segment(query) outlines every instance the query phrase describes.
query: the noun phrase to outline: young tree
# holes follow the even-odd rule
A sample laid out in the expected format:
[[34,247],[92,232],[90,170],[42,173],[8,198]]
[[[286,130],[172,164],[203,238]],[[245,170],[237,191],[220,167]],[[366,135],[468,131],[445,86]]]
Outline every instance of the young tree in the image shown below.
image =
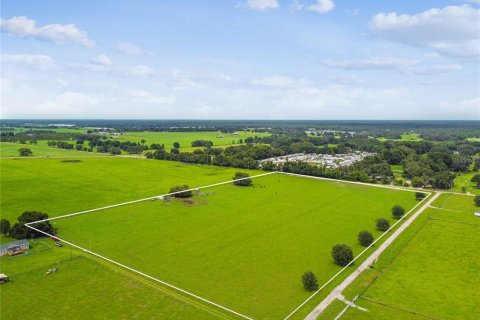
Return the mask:
[[[234,182],[232,183],[237,186],[251,186],[252,184],[252,179],[249,178],[249,174],[244,172],[236,172],[233,178]],[[239,180],[239,179],[243,179],[244,180]]]
[[392,211],[392,216],[396,219],[400,219],[404,214],[405,213],[405,209],[402,207],[398,205],[396,205],[392,208],[391,213]]
[[9,232],[10,228],[10,222],[6,219],[1,219],[0,222],[0,233],[6,236]]
[[175,142],[174,141],[173,146],[175,149],[179,149],[180,147],[180,146],[179,142]]
[[335,263],[343,267],[349,264],[353,259],[353,252],[351,248],[344,244],[338,244],[334,246],[333,245],[331,254],[333,259]]
[[30,150],[32,149],[26,148],[20,148],[19,151],[19,155],[23,157],[25,156],[29,156],[33,154],[34,153]]
[[[173,196],[177,198],[188,198],[193,196],[193,192],[191,190],[187,190],[189,189],[188,185],[177,185],[179,186],[172,187],[169,192],[170,193],[175,193]],[[184,191],[185,192],[180,192],[180,191]],[[177,192],[179,193],[176,193]]]
[[426,196],[426,194],[422,192],[415,192],[415,196],[416,200],[421,200],[425,198]]
[[480,207],[480,195],[478,195],[474,197],[474,202],[476,206]]
[[472,182],[476,183],[476,187],[480,189],[480,174],[476,174],[471,178],[471,182]]
[[389,221],[387,219],[383,218],[380,218],[376,220],[376,229],[379,231],[383,231],[383,232],[387,231],[390,227]]
[[315,291],[319,288],[317,279],[313,272],[309,271],[306,271],[302,276],[302,280],[303,286],[305,290],[311,292],[311,291]]
[[369,232],[365,230],[362,230],[358,235],[358,240],[361,245],[365,247],[367,247],[373,243],[374,239],[373,235]]

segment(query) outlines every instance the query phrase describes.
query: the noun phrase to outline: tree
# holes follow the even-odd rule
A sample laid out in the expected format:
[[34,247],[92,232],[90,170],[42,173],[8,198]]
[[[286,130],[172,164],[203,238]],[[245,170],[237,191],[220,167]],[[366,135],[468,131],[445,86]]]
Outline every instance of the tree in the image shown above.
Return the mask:
[[[41,220],[48,219],[48,214],[36,211],[26,211],[21,214],[18,218],[18,222],[14,224],[14,225],[10,231],[10,236],[17,239],[21,239],[31,237],[43,236],[44,234],[31,229],[26,227],[25,224]],[[52,225],[51,225],[49,221],[43,221],[34,225],[35,228],[49,234],[54,234],[54,229]]]
[[21,148],[17,151],[19,151],[19,155],[23,157],[32,155],[34,153],[30,150],[32,149],[26,148]]
[[10,228],[10,222],[6,219],[1,219],[0,222],[0,233],[6,236],[9,232]]
[[175,149],[179,149],[180,147],[180,146],[179,142],[175,142],[174,141],[173,146]]
[[306,271],[302,276],[302,280],[303,286],[305,290],[311,292],[311,291],[315,291],[319,288],[318,281],[316,277],[313,272],[309,271]]
[[471,182],[477,183],[476,184],[477,186],[476,187],[480,189],[480,174],[476,174],[471,178]]
[[415,195],[416,200],[421,200],[425,198],[426,196],[426,194],[422,192],[416,192]]
[[478,195],[474,197],[474,202],[476,206],[480,207],[480,195]]
[[344,244],[338,244],[334,246],[333,245],[331,254],[333,259],[335,263],[343,267],[349,264],[353,259],[353,252],[351,248]]
[[399,219],[404,215],[405,211],[406,210],[402,207],[398,205],[396,205],[391,209],[392,215],[395,219]]
[[[188,185],[178,185],[176,186],[171,188],[169,192],[170,193],[175,193],[173,196],[177,198],[188,198],[193,196],[193,192],[190,190],[189,189]],[[183,191],[185,192],[180,192]]]
[[369,232],[365,230],[362,230],[358,235],[358,240],[361,245],[365,247],[367,247],[372,244],[374,240],[373,235]]
[[383,231],[383,232],[387,231],[390,227],[390,224],[388,220],[384,218],[380,218],[376,220],[376,229],[379,231]]
[[[236,172],[233,178],[234,182],[232,183],[237,186],[251,186],[252,184],[252,180],[249,175],[248,173],[242,172]],[[244,180],[239,180],[239,179],[243,179]]]

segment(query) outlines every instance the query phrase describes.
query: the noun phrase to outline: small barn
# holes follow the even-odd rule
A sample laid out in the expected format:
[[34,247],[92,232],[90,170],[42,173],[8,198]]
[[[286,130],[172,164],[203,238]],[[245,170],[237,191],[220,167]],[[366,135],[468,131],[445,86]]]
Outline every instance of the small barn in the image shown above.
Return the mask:
[[3,244],[0,244],[0,256],[7,255],[13,255],[22,253],[29,249],[29,243],[26,239],[22,239],[22,240],[15,241]]

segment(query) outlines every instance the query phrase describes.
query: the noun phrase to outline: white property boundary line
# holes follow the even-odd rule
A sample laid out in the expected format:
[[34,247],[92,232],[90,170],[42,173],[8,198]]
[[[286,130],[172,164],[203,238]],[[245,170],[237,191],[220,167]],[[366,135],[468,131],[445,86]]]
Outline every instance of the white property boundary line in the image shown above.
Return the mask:
[[[234,179],[222,182],[185,190],[121,203],[59,216],[36,221],[24,224],[31,229],[50,237],[54,237],[60,241],[113,264],[145,277],[149,279],[162,284],[168,287],[176,290],[233,314],[249,320],[254,320],[254,319],[195,294],[149,275],[104,256],[75,244],[71,242],[50,234],[31,226],[31,225],[43,222],[61,219],[103,210],[161,198],[160,197],[170,196],[188,191],[193,191],[233,183]],[[431,195],[431,192],[405,188],[351,181],[340,180],[278,171],[275,171],[239,179],[234,180],[239,181],[261,177],[279,173],[293,176],[314,179],[362,185],[373,187],[377,187],[401,191],[420,192]],[[428,196],[418,203],[400,219],[371,244],[366,248],[347,265],[338,272],[293,311],[283,319],[287,320],[330,283],[336,278],[385,235],[390,231],[420,205]]]

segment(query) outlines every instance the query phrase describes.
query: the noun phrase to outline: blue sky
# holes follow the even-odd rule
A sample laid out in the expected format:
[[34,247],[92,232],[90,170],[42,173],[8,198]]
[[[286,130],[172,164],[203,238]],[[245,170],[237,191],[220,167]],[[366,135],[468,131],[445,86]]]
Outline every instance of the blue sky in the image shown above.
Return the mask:
[[1,3],[1,118],[92,118],[221,119],[480,119],[480,0],[424,1],[258,0],[216,1],[33,1],[5,0]]

